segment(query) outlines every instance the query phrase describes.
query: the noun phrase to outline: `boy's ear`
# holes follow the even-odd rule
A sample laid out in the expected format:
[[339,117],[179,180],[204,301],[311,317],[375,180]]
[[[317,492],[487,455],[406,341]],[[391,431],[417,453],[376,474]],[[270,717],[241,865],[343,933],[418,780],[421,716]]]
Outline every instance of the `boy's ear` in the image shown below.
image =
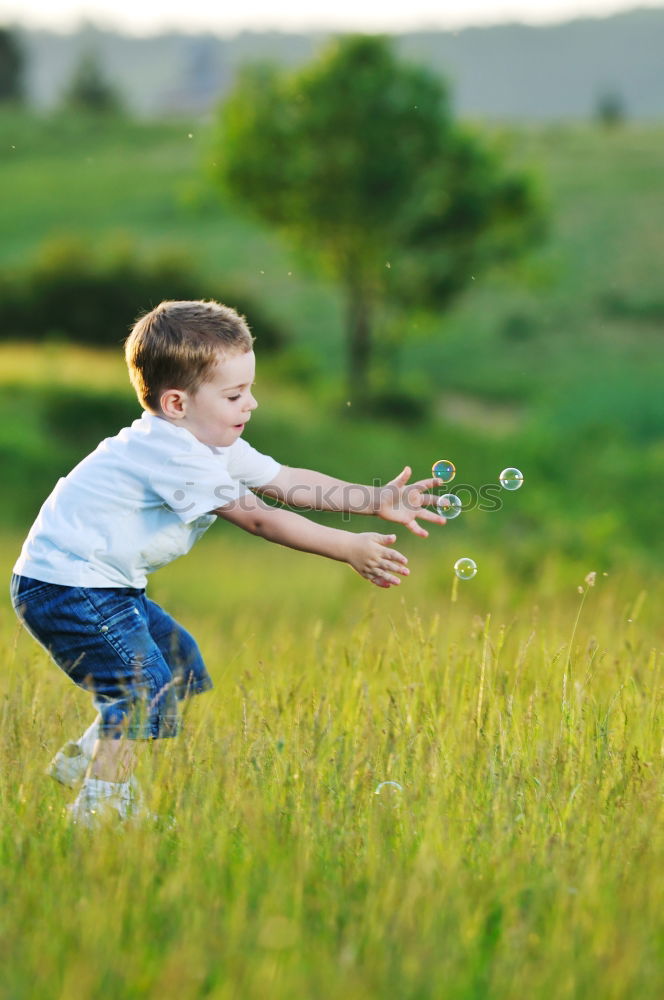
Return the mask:
[[185,391],[176,389],[167,389],[160,395],[160,402],[161,410],[165,417],[172,419],[179,419],[185,416],[187,395]]

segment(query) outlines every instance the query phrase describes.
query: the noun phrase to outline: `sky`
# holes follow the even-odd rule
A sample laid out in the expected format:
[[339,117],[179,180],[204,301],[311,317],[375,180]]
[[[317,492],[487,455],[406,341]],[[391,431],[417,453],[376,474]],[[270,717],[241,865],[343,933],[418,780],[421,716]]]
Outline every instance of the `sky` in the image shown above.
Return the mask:
[[335,0],[329,3],[317,3],[310,0],[244,0],[240,3],[226,3],[220,0],[80,0],[0,0],[0,22],[65,31],[74,28],[84,20],[138,34],[148,34],[171,28],[192,32],[204,30],[222,34],[231,34],[241,30],[275,29],[285,31],[341,29],[375,31],[398,31],[424,27],[457,28],[474,24],[492,24],[507,21],[518,21],[534,24],[568,19],[581,16],[604,16],[637,7],[664,7],[664,0],[511,0],[408,0],[397,3],[392,0]]

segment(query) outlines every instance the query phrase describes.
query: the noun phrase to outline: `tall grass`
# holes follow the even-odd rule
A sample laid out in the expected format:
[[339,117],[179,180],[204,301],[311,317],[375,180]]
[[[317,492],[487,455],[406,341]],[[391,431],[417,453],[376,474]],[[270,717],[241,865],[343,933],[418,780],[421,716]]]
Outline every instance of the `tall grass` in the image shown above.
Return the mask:
[[[183,736],[144,753],[138,771],[160,820],[145,827],[88,834],[68,827],[62,807],[73,796],[41,774],[59,742],[84,728],[92,714],[85,695],[73,688],[3,611],[0,749],[0,890],[4,899],[2,996],[156,998],[368,997],[431,998],[659,998],[664,987],[662,960],[662,675],[661,588],[650,580],[607,578],[553,591],[551,578],[525,594],[507,573],[491,567],[454,591],[450,567],[436,581],[437,552],[422,549],[411,579],[395,592],[376,593],[342,567],[261,545],[244,547],[221,535],[157,578],[152,592],[197,633],[217,686],[187,707]],[[12,543],[5,539],[2,561],[10,562]]]

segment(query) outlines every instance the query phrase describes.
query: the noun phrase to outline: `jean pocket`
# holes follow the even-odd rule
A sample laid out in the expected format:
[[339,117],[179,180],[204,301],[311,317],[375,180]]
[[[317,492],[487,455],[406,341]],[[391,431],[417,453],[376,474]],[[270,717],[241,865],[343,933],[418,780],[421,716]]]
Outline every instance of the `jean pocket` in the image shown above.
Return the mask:
[[97,630],[126,665],[138,668],[160,656],[160,652],[150,633],[147,625],[135,604],[132,603],[124,607],[116,609],[112,615],[101,617],[96,626]]

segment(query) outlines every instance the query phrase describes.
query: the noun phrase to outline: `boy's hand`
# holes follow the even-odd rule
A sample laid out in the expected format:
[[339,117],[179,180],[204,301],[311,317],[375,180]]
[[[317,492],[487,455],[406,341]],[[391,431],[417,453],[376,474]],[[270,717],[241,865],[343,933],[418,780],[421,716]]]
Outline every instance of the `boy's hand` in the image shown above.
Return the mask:
[[396,541],[396,535],[383,535],[371,532],[349,534],[349,552],[346,560],[358,574],[380,587],[385,588],[400,584],[399,574],[403,576],[409,575],[406,557],[396,550],[388,548]]
[[432,478],[407,485],[411,472],[410,467],[405,467],[398,476],[381,489],[379,506],[377,513],[381,518],[402,524],[419,537],[428,537],[428,531],[418,523],[417,518],[437,524],[446,524],[446,518],[429,510],[426,506],[437,504],[438,496],[425,492],[441,484],[439,480]]

